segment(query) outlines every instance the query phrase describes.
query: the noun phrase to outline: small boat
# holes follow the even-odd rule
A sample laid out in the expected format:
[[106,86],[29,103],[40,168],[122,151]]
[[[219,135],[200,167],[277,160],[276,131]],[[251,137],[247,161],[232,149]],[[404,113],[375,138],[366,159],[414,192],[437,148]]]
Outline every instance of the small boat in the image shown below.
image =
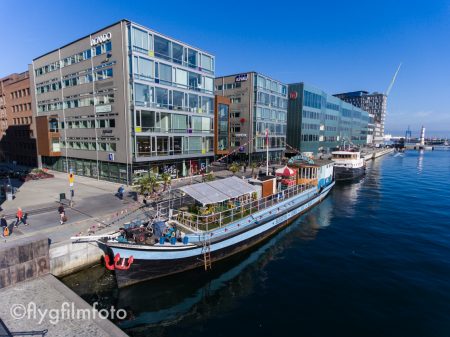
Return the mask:
[[298,160],[294,157],[286,167],[278,171],[275,176],[266,175],[246,180],[234,177],[180,187],[177,191],[178,197],[157,204],[157,218],[152,221],[126,224],[120,231],[115,234],[96,239],[96,241],[106,246],[110,253],[105,256],[105,264],[107,268],[114,271],[119,288],[143,281],[157,278],[197,268],[210,269],[213,263],[248,249],[267,239],[324,199],[334,185],[332,162],[323,160],[317,162]]
[[336,151],[332,152],[332,158],[331,158],[334,163],[334,176],[336,181],[346,181],[355,179],[364,176],[366,167],[365,164],[365,160],[361,157],[361,153],[357,150],[351,149],[349,150],[344,150]]

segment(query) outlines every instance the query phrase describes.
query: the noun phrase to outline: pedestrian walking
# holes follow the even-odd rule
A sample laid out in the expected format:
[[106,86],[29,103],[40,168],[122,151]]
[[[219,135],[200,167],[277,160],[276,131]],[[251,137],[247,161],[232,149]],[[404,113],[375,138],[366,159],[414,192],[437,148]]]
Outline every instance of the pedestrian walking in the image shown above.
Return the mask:
[[23,212],[21,208],[19,207],[17,212],[16,213],[16,220],[15,227],[17,228],[19,224],[20,223],[22,222],[23,224]]
[[23,214],[22,221],[25,226],[28,226],[29,224],[27,221],[28,217],[28,213],[24,212],[26,213]]
[[58,208],[58,212],[60,216],[60,223],[61,225],[67,221],[67,217],[65,215],[65,210],[63,204],[59,204],[61,205]]

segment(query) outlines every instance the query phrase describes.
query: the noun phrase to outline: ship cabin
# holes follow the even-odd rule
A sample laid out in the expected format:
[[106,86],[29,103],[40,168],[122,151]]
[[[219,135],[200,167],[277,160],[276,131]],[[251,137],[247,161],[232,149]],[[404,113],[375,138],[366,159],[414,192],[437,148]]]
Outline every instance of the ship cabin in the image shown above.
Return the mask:
[[350,160],[359,160],[360,158],[360,152],[346,151],[336,151],[332,152],[332,160],[337,160],[341,161]]
[[303,158],[299,160],[295,157],[289,161],[288,166],[291,169],[296,171],[296,184],[306,184],[316,186],[320,189],[321,188],[331,183],[333,178],[333,161],[320,159],[314,159],[316,160],[308,159],[306,162]]

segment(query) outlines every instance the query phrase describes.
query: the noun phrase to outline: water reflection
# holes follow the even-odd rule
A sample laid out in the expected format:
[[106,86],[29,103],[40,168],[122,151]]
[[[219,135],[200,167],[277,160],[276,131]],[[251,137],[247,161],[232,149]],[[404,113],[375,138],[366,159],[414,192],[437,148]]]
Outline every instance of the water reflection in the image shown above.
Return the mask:
[[181,320],[188,320],[198,318],[199,314],[203,320],[213,314],[216,310],[229,311],[236,305],[238,299],[253,293],[256,285],[262,285],[267,278],[264,270],[268,264],[282,256],[283,251],[293,245],[296,240],[310,240],[314,238],[321,227],[320,223],[324,218],[328,226],[331,207],[322,207],[329,210],[325,212],[315,212],[318,214],[309,214],[281,232],[264,244],[251,252],[236,256],[224,262],[215,264],[212,271],[207,273],[197,270],[164,279],[144,283],[121,290],[117,303],[117,307],[133,308],[134,319],[119,323],[118,326],[134,336],[140,331],[144,331],[161,326],[169,326],[177,323]]
[[424,160],[424,150],[419,150],[419,155],[417,161],[417,173],[420,174],[421,174],[423,170]]

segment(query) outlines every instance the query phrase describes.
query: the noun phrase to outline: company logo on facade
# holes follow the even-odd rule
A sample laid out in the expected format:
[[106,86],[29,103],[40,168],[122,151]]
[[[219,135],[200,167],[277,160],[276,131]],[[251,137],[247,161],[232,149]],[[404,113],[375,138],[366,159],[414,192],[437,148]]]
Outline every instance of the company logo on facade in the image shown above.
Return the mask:
[[248,74],[240,74],[235,77],[235,82],[240,82],[247,81],[248,77]]
[[111,39],[112,35],[112,33],[110,32],[108,32],[91,39],[91,46],[94,46],[98,44],[103,43]]
[[289,94],[289,98],[292,100],[293,100],[297,99],[298,95],[299,94],[295,91],[291,91]]

